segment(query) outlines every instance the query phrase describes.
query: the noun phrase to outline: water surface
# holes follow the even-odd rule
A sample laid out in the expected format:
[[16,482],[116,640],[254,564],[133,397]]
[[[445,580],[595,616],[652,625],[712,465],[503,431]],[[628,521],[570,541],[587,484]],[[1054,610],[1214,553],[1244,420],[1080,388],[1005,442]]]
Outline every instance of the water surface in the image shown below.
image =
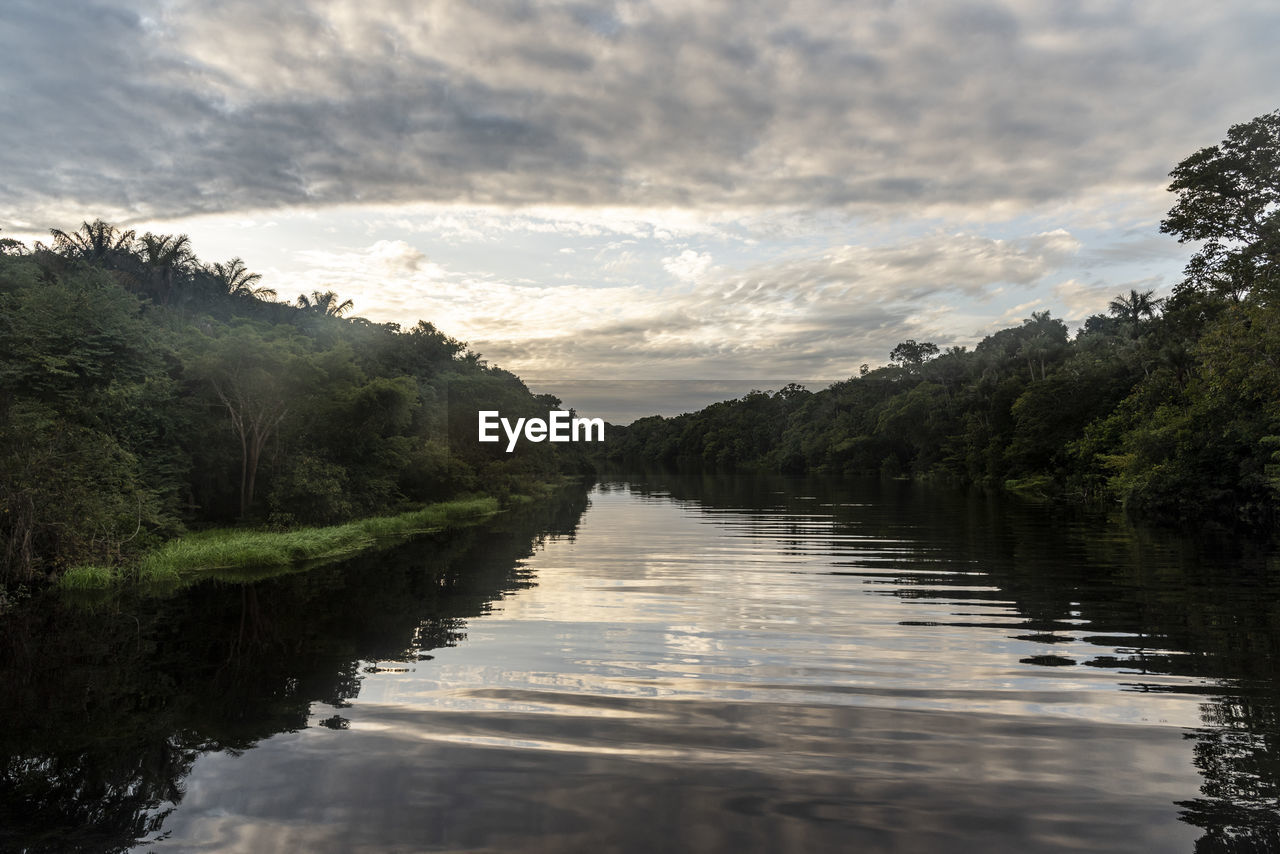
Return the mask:
[[1261,851],[1277,849],[1277,565],[1267,554],[1228,554],[1089,514],[910,484],[715,477],[666,477],[600,483],[588,498],[569,496],[480,532],[423,541],[328,569],[251,584],[209,584],[161,602],[116,602],[87,611],[62,602],[38,625],[10,626],[11,727],[4,797],[14,844],[36,850],[123,850],[148,841],[163,851],[471,851]]

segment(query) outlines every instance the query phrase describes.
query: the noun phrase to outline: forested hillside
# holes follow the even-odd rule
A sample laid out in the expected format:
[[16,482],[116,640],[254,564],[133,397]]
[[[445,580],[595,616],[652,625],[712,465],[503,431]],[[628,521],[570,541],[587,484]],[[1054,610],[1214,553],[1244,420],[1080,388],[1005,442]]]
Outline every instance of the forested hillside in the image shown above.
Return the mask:
[[1134,290],[1116,297],[1105,312],[1089,317],[1073,337],[1065,323],[1044,311],[987,337],[971,350],[906,340],[893,349],[889,364],[814,393],[794,385],[773,393],[757,392],[676,418],[651,417],[610,432],[608,452],[615,461],[641,459],[775,470],[932,475],[1084,500],[1117,500],[1147,516],[1194,522],[1207,521],[1274,529],[1280,508],[1280,111],[1232,128],[1222,144],[1199,150],[1171,173],[1176,201],[1161,230],[1198,247],[1181,282],[1167,300]]
[[238,260],[204,265],[193,254],[186,236],[135,234],[96,220],[71,233],[54,231],[51,246],[0,240],[0,581],[13,582],[48,575],[80,562],[110,565],[190,527],[244,522],[276,526],[333,522],[472,492],[500,495],[580,462],[561,446],[525,444],[513,455],[471,442],[449,442],[450,429],[474,439],[474,407],[465,422],[450,425],[448,399],[480,401],[514,415],[542,415],[559,401],[532,395],[515,375],[491,366],[425,321],[409,329],[344,316],[353,307],[332,293],[314,293],[285,304]]

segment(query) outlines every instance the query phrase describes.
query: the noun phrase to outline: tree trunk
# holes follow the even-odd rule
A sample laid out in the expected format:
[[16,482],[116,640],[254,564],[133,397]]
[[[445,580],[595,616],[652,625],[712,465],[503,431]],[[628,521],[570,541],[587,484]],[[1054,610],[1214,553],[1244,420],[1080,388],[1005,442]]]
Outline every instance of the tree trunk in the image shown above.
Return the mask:
[[247,441],[244,430],[242,425],[237,424],[241,441],[242,453],[242,459],[240,485],[240,516],[243,520],[247,513],[247,501],[246,490],[248,459]]
[[242,454],[240,504],[240,519],[247,518],[254,499],[256,473],[262,450],[289,410],[282,406],[276,411],[272,411],[278,404],[253,405],[238,395],[234,397],[215,382],[213,387],[227,409],[241,441]]
[[247,458],[247,475],[244,483],[241,515],[242,519],[246,517],[253,503],[257,467],[259,456],[259,447],[254,443],[250,448]]

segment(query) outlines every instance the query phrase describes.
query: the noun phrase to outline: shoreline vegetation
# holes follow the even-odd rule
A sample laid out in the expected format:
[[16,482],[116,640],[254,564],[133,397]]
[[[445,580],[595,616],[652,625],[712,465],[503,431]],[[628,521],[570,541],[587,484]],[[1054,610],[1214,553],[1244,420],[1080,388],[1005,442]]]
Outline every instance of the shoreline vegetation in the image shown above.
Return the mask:
[[948,478],[1043,498],[1119,503],[1145,520],[1276,533],[1280,507],[1280,110],[1232,127],[1223,142],[1187,157],[1171,172],[1176,200],[1160,230],[1198,248],[1167,299],[1132,287],[1075,332],[1046,309],[967,348],[906,339],[891,351],[887,367],[861,366],[857,375],[815,393],[794,384],[669,419],[657,415],[611,429],[603,445],[477,442],[475,412],[501,412],[517,424],[563,407],[423,320],[409,328],[347,316],[352,304],[329,290],[284,302],[237,258],[207,265],[196,258],[186,235],[135,234],[98,220],[31,246],[0,236],[0,592],[53,583],[75,566],[65,585],[87,587],[135,566],[140,577],[179,574],[184,563],[282,562],[339,552],[376,534],[373,522],[400,510],[490,494],[500,503],[548,479],[594,472],[593,460],[817,473]]
[[57,586],[65,590],[97,590],[130,581],[145,585],[191,582],[228,573],[312,568],[371,549],[380,548],[417,535],[441,532],[479,524],[502,512],[497,498],[485,496],[440,502],[395,515],[377,516],[329,526],[313,526],[284,530],[237,528],[215,528],[188,534],[166,542],[129,564],[112,566],[84,565],[71,567],[58,578]]
[[1033,309],[1021,324],[993,332],[971,348],[906,339],[893,348],[886,367],[861,366],[858,375],[815,392],[792,383],[777,391],[758,391],[672,418],[653,416],[611,429],[604,455],[606,464],[645,463],[745,471],[924,478],[979,485],[1038,500],[1120,505],[1140,521],[1203,530],[1232,530],[1273,537],[1280,531],[1280,122],[1279,110],[1231,128],[1225,140],[1185,158],[1171,173],[1175,202],[1159,230],[1196,247],[1181,282],[1163,299],[1154,290],[1129,287],[1071,334],[1066,321]]
[[347,315],[353,306],[330,291],[283,302],[237,259],[209,264],[197,260],[185,235],[140,235],[96,219],[73,232],[52,231],[52,245],[0,238],[0,591],[57,584],[85,587],[127,572],[147,577],[172,575],[188,562],[217,565],[274,564],[340,553],[384,532],[435,524],[427,517],[395,516],[407,507],[427,508],[483,494],[502,504],[544,482],[593,470],[580,446],[524,442],[512,452],[476,442],[475,411],[489,408],[522,420],[562,408],[554,395],[534,394],[515,374],[497,367],[423,320],[408,328]]

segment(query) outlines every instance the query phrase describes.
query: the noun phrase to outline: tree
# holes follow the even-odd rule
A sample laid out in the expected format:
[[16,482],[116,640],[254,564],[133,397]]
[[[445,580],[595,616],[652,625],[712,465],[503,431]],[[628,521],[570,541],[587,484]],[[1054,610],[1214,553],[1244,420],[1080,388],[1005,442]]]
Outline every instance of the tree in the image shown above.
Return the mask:
[[9,238],[0,238],[0,255],[24,255],[28,254],[27,247],[21,242],[15,239]]
[[450,362],[465,349],[466,344],[443,334],[428,322],[420,320],[415,326],[406,331],[402,339],[407,341],[416,362],[420,364],[424,369],[432,363]]
[[1135,289],[1131,289],[1127,298],[1124,294],[1119,295],[1110,302],[1108,309],[1109,313],[1118,320],[1128,323],[1135,337],[1141,323],[1144,318],[1148,319],[1154,316],[1162,301],[1153,299],[1154,290],[1139,292]]
[[917,368],[929,359],[937,355],[940,351],[937,345],[930,342],[922,342],[918,343],[914,340],[910,339],[898,344],[890,353],[890,362],[909,369]]
[[1019,342],[1015,355],[1027,360],[1030,379],[1035,380],[1035,367],[1038,363],[1040,370],[1040,379],[1045,379],[1047,372],[1047,363],[1058,356],[1067,345],[1067,327],[1063,321],[1052,318],[1048,310],[1033,312],[1031,317],[1024,319],[1023,326],[1015,332]]
[[169,419],[164,396],[176,387],[165,374],[160,331],[148,326],[137,298],[126,292],[108,272],[78,266],[57,277],[38,267],[38,257],[0,256],[0,582],[25,579],[43,571],[57,571],[70,562],[110,563],[143,531],[167,524],[161,503],[171,482],[160,470],[173,461],[166,448],[156,446],[150,426]]
[[273,299],[277,293],[274,289],[256,284],[263,278],[260,274],[249,272],[241,258],[235,257],[225,264],[217,262],[207,269],[224,291],[229,296],[262,299]]
[[487,366],[461,344],[423,321],[407,330],[362,319],[329,321],[352,308],[332,292],[314,294],[302,300],[313,312],[251,299],[269,292],[239,258],[207,268],[192,257],[186,236],[148,233],[139,239],[98,219],[72,232],[54,231],[57,248],[0,243],[0,611],[8,605],[6,586],[84,565],[116,567],[190,524],[267,517],[269,500],[274,521],[337,521],[357,513],[382,512],[464,491],[523,491],[529,479],[549,477],[566,461],[580,469],[582,453],[546,444],[492,457],[460,451],[474,442],[475,420],[462,424],[462,443],[447,445],[451,394],[518,417],[542,416],[559,401],[532,394],[514,374]]
[[1178,193],[1178,200],[1161,225],[1161,232],[1177,235],[1179,242],[1206,241],[1187,266],[1187,284],[1236,299],[1257,291],[1267,291],[1273,299],[1280,294],[1280,110],[1231,127],[1222,143],[1201,149],[1180,162],[1171,173],[1170,191]]
[[1027,359],[1030,379],[1035,380],[1035,365],[1038,361],[1040,367],[1040,378],[1045,380],[1046,372],[1045,361],[1053,353],[1052,341],[1046,334],[1038,332],[1025,340],[1019,350],[1018,355]]
[[208,350],[195,362],[193,373],[208,383],[216,399],[227,412],[240,444],[241,455],[239,504],[241,517],[248,517],[254,501],[258,468],[263,451],[289,413],[295,384],[303,367],[301,355],[294,340],[268,336],[267,331],[243,323],[209,344]]
[[92,222],[84,222],[78,231],[68,233],[57,229],[50,229],[54,242],[55,251],[67,257],[76,258],[92,263],[105,265],[116,260],[119,255],[131,253],[135,232],[132,230],[122,231],[98,218]]
[[0,422],[0,578],[26,580],[42,569],[48,570],[70,561],[109,563],[119,559],[122,547],[146,528],[160,521],[156,491],[146,488],[139,458],[126,450],[109,434],[72,423],[53,409],[34,402],[23,401],[11,407]]
[[315,291],[310,296],[300,295],[297,300],[298,307],[304,310],[331,317],[340,317],[346,312],[353,308],[352,300],[339,301],[338,295],[332,291],[323,292]]
[[137,248],[142,260],[152,270],[154,281],[154,288],[160,304],[168,304],[171,296],[175,277],[187,271],[195,261],[188,235],[158,235],[148,232],[137,241]]

